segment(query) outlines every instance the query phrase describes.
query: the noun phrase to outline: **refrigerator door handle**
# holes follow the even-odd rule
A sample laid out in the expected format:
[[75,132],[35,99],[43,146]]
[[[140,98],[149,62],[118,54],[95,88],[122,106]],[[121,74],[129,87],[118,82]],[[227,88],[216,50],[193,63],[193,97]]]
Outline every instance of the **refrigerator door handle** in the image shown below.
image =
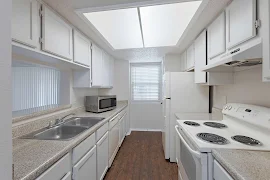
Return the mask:
[[167,98],[165,99],[171,100],[171,98]]

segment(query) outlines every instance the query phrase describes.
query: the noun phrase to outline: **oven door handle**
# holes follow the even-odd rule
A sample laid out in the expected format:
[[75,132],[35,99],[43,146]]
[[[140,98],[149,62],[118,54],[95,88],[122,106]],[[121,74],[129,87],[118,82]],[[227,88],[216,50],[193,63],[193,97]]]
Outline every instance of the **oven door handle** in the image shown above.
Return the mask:
[[200,159],[201,158],[201,154],[198,152],[192,149],[181,135],[179,131],[178,132],[178,127],[180,126],[176,125],[175,128],[176,131],[181,140],[186,147],[191,153],[191,154]]

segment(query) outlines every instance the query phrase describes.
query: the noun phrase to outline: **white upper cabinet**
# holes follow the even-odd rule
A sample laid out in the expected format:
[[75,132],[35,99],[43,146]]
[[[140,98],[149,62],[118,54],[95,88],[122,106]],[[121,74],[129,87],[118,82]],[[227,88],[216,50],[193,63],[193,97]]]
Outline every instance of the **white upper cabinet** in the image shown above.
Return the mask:
[[181,66],[180,64],[181,68],[181,71],[186,71],[186,51],[184,51],[181,55],[180,59],[181,63],[180,62]]
[[65,58],[71,60],[73,57],[73,51],[72,32],[72,27],[68,24],[65,21],[44,5],[42,5],[42,50],[49,53]]
[[113,87],[114,79],[114,58],[111,57],[110,59],[109,66],[109,87]]
[[226,27],[225,23],[225,12],[224,12],[220,14],[217,19],[213,21],[207,29],[207,43],[208,58],[209,60],[225,52],[226,50],[226,42],[225,38],[226,34],[225,31]]
[[38,12],[38,4],[36,0],[12,0],[12,37],[13,41],[15,41],[28,46],[35,48],[38,46],[38,25],[39,27],[38,20],[39,17]]
[[92,86],[100,87],[103,86],[103,75],[104,71],[103,66],[103,52],[100,48],[93,44],[92,47]]
[[201,71],[201,68],[205,66],[207,61],[206,48],[206,30],[204,30],[195,41],[194,45],[195,53],[195,66],[194,70],[195,72],[195,83],[206,83],[207,81],[206,76],[206,72]]
[[90,40],[77,31],[75,29],[73,33],[74,53],[74,62],[75,62],[88,66],[92,65],[91,64],[91,44]]
[[103,65],[103,84],[102,82],[103,87],[109,87],[110,85],[110,57],[104,50],[102,55]]
[[189,70],[193,68],[195,63],[194,50],[194,44],[193,44],[187,49],[186,54],[186,69]]
[[250,39],[255,36],[256,36],[256,28],[255,24],[256,20],[256,0],[235,0],[231,2],[231,3],[226,9],[226,45],[227,49],[233,48],[234,47]]

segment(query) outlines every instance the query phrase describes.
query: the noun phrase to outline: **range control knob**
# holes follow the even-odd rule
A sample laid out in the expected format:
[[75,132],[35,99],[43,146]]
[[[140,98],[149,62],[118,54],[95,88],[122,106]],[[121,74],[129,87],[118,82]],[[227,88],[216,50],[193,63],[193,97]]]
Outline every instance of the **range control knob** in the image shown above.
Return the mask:
[[229,105],[228,110],[231,110],[232,108],[232,106],[230,106]]
[[224,110],[227,110],[228,106],[226,105],[224,108]]

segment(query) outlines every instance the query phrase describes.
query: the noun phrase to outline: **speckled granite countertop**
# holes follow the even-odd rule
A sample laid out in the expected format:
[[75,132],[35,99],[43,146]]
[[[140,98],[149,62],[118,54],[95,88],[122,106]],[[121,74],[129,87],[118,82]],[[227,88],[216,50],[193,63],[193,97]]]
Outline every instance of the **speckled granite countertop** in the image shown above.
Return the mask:
[[85,117],[102,117],[107,118],[97,124],[93,127],[87,130],[78,136],[68,141],[41,140],[23,139],[17,138],[13,140],[13,152],[14,174],[14,180],[21,180],[19,179],[28,180],[33,180],[41,174],[52,165],[56,162],[73,148],[93,133],[100,127],[122,110],[129,104],[126,100],[122,102],[118,102],[117,108],[111,111],[106,112],[98,114],[85,112],[80,112],[76,114],[76,116]]
[[269,180],[270,178],[270,152],[257,151],[239,150],[218,149],[214,149],[212,153],[214,157],[232,177],[236,180]]

